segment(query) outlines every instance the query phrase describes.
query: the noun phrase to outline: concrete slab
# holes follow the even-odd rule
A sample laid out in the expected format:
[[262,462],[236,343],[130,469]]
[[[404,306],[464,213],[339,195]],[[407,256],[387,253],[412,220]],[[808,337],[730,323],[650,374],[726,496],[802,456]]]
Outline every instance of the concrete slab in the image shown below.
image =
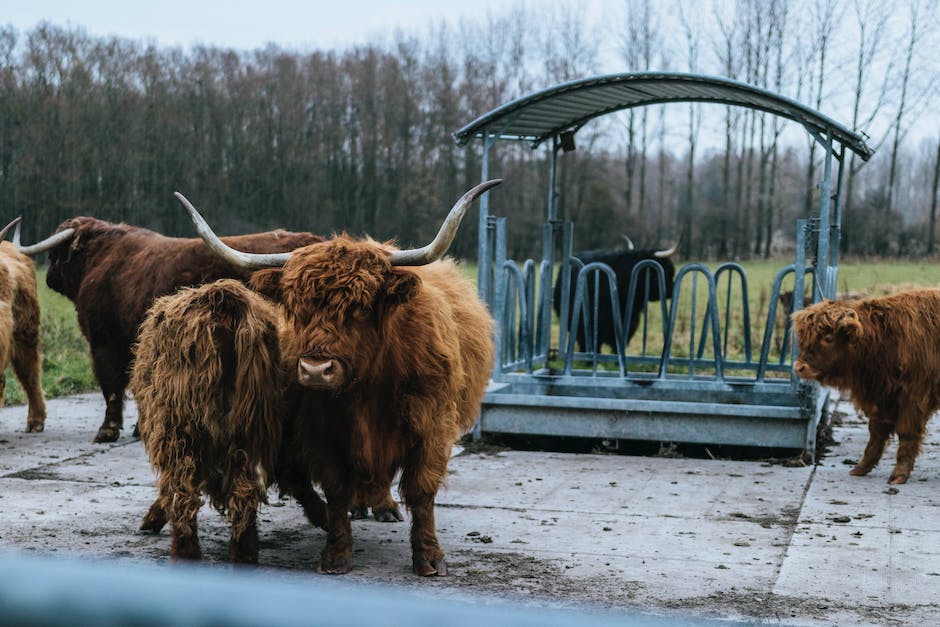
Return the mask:
[[[886,483],[894,448],[868,478],[849,477],[846,461],[857,459],[867,439],[866,423],[843,402],[834,408],[844,415],[835,430],[836,442],[817,466],[791,467],[766,462],[507,451],[454,452],[446,488],[439,494],[436,515],[440,540],[448,555],[449,577],[422,581],[410,572],[408,525],[354,520],[355,568],[343,581],[390,584],[431,596],[489,602],[497,598],[553,607],[590,607],[664,615],[679,620],[701,617],[783,624],[940,624],[940,424],[935,424],[909,484],[890,488]],[[97,394],[50,401],[46,433],[25,435],[25,407],[0,410],[0,549],[166,565],[170,536],[139,533],[136,527],[154,496],[154,477],[141,444],[125,433],[117,443],[99,446],[90,442],[103,414],[103,402]],[[271,492],[260,514],[261,571],[274,580],[301,576],[313,586],[327,579],[313,572],[326,535],[308,524],[296,504]],[[225,570],[228,530],[225,519],[206,507],[199,518],[206,563]],[[136,421],[134,404],[128,402],[128,425]]]

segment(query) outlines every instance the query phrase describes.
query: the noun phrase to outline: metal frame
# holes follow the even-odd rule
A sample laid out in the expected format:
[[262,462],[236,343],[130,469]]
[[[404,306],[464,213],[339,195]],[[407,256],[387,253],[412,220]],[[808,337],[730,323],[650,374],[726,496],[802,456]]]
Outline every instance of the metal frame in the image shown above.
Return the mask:
[[[778,299],[783,281],[792,275],[794,294],[803,294],[807,274],[812,282],[812,301],[835,297],[841,225],[842,168],[847,147],[866,161],[873,154],[863,137],[800,103],[760,88],[718,77],[677,73],[638,73],[601,76],[563,84],[518,99],[485,114],[453,134],[460,145],[478,137],[483,140],[482,180],[489,179],[489,152],[496,139],[526,141],[534,148],[546,143],[551,158],[546,219],[541,230],[542,258],[518,264],[506,256],[506,218],[491,216],[488,193],[481,202],[479,249],[479,291],[497,320],[496,359],[491,382],[474,435],[492,432],[797,448],[812,456],[827,394],[818,385],[798,380],[790,369],[797,350],[787,322],[783,330],[775,328]],[[780,270],[773,284],[759,355],[751,354],[747,275],[738,264],[722,264],[714,272],[702,264],[687,264],[678,270],[670,303],[659,302],[665,342],[660,354],[649,353],[646,339],[650,302],[645,305],[639,350],[624,345],[621,332],[613,355],[594,351],[598,300],[596,292],[602,281],[586,279],[590,275],[613,274],[606,264],[582,264],[573,254],[573,224],[558,221],[556,209],[556,179],[561,133],[574,133],[589,120],[616,110],[666,102],[712,102],[763,110],[799,122],[825,148],[818,217],[797,222],[797,249],[794,261]],[[747,340],[743,361],[726,358],[732,308],[740,307]],[[612,304],[628,298],[623,308],[610,311],[619,328],[629,328],[630,303],[650,286],[637,286],[637,267],[628,295],[617,295],[615,281],[608,281]],[[557,345],[552,343],[552,275],[558,253],[562,288]],[[688,328],[688,355],[674,354],[674,341],[678,328]],[[679,325],[675,303],[688,296],[693,302],[690,319]],[[575,350],[574,333],[583,328],[588,344],[583,353]],[[646,266],[658,281],[664,285],[661,267],[651,262]],[[704,312],[697,311],[699,290],[706,290]],[[722,279],[727,278],[722,310],[718,299]],[[580,270],[572,286],[569,267],[574,263]],[[838,164],[835,189],[832,184],[834,158]],[[572,311],[568,310],[570,290],[575,290]],[[794,297],[794,310],[802,306],[802,299]]]

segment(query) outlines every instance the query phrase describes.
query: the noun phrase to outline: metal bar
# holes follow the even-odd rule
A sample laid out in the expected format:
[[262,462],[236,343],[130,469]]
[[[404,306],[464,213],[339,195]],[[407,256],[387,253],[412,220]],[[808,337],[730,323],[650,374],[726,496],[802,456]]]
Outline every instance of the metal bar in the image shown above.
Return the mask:
[[552,279],[553,259],[555,244],[555,237],[553,225],[547,222],[542,228],[542,259],[539,270],[538,292],[539,304],[537,321],[536,344],[535,352],[539,355],[544,355],[547,362],[551,338],[552,306]]
[[[506,250],[506,217],[496,218],[495,268],[500,269],[495,274],[495,291],[494,298],[496,305],[499,309],[493,308],[494,312],[501,311],[504,305],[507,291],[505,274],[502,270],[507,259]],[[494,330],[494,341],[496,348],[497,367],[493,379],[499,381],[504,372],[503,361],[505,357],[503,353],[503,333],[508,330],[503,329],[501,324],[497,323]]]
[[[807,235],[810,228],[808,219],[797,220],[797,236],[796,255],[794,265],[794,299],[792,309],[794,313],[803,308],[804,281],[806,269],[806,261]],[[798,352],[798,344],[794,341],[791,348],[791,362],[795,362]],[[795,390],[799,380],[795,373],[791,373],[791,379]],[[814,284],[819,280],[813,267]],[[812,300],[816,301],[814,289],[814,296]]]
[[831,205],[832,149],[832,136],[830,132],[826,137],[825,146],[824,175],[819,187],[820,191],[819,224],[819,237],[817,243],[817,276],[821,289],[821,295],[825,298],[834,298],[834,291],[830,276],[829,253],[830,247]]
[[[490,310],[493,311],[493,304],[490,291],[490,278],[492,274],[492,253],[487,235],[487,231],[489,212],[489,193],[484,193],[479,203],[478,278],[478,291],[480,298],[490,306]],[[483,135],[482,169],[481,182],[489,181],[489,150],[492,145],[492,140],[485,129]]]
[[559,355],[567,355],[570,338],[568,334],[569,328],[571,295],[571,270],[573,242],[573,223],[565,222],[563,227],[561,259],[559,270],[559,279],[561,286],[559,293],[559,341],[558,345]]

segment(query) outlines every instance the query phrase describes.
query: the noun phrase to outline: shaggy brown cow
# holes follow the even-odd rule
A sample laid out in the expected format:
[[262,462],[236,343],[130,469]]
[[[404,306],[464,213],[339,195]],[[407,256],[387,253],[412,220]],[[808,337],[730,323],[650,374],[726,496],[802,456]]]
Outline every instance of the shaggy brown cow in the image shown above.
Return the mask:
[[[218,258],[197,238],[170,238],[149,230],[125,224],[116,224],[89,217],[78,217],[63,222],[53,236],[34,245],[18,248],[27,255],[49,252],[48,286],[73,301],[81,330],[89,343],[94,373],[107,403],[104,419],[94,439],[95,443],[117,441],[123,425],[123,404],[138,327],[155,298],[175,292],[180,287],[197,285],[223,278],[247,279],[249,273]],[[229,243],[252,252],[286,252],[324,239],[310,233],[294,233],[281,230],[226,238]],[[19,225],[13,240],[19,246]]]
[[899,293],[891,296],[839,302],[826,300],[793,314],[793,320],[799,346],[799,357],[792,367],[797,375],[850,393],[857,408],[869,417],[869,440],[862,458],[850,472],[854,475],[867,475],[880,460],[891,433],[896,433],[899,440],[896,464],[889,477],[889,483],[900,484],[907,481],[920,450],[929,417],[940,408],[940,292],[935,289],[923,289]]
[[3,403],[6,383],[5,370],[11,365],[27,396],[28,406],[26,432],[40,432],[44,430],[46,414],[45,400],[41,385],[41,359],[39,344],[40,311],[37,293],[35,269],[30,259],[17,251],[13,244],[2,241],[18,219],[0,232],[0,407]]
[[236,280],[227,279],[158,298],[142,324],[130,384],[139,409],[139,432],[158,477],[158,497],[143,520],[141,530],[160,531],[169,517],[172,525],[171,557],[175,559],[199,559],[201,555],[197,531],[197,515],[205,493],[212,505],[231,520],[230,561],[258,563],[257,507],[266,500],[266,489],[274,477],[276,453],[281,437],[281,422],[276,410],[283,388],[277,332],[277,314],[274,306]]
[[492,320],[471,283],[462,277],[452,260],[439,260],[453,239],[460,219],[475,198],[500,181],[491,181],[475,187],[457,202],[434,241],[420,250],[398,250],[391,245],[341,235],[284,255],[254,256],[232,250],[219,241],[189,203],[178,194],[208,244],[232,262],[242,262],[248,267],[281,266],[254,273],[250,285],[280,303],[282,312],[281,350],[293,373],[286,397],[286,415],[291,422],[280,462],[289,471],[278,475],[278,485],[306,505],[302,490],[308,490],[311,480],[321,485],[327,497],[327,541],[319,565],[320,572],[343,573],[351,568],[352,540],[348,511],[355,499],[374,501],[382,496],[398,470],[402,471],[399,490],[412,515],[411,541],[413,566],[418,575],[446,575],[445,556],[437,540],[434,521],[434,498],[445,477],[452,444],[474,425],[493,363]]

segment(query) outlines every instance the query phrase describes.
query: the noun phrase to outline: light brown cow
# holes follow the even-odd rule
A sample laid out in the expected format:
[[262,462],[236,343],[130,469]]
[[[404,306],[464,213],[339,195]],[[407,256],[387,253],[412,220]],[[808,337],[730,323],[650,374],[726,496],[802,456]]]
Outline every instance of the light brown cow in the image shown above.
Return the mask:
[[[11,365],[27,396],[28,404],[26,432],[43,432],[46,416],[45,400],[41,384],[41,357],[39,347],[40,313],[34,264],[28,257],[20,253],[14,245],[8,242],[0,241],[0,403],[2,407],[6,385],[5,370]],[[18,218],[0,232],[0,240],[18,223]]]
[[273,306],[236,280],[226,279],[157,299],[142,324],[130,383],[139,411],[139,431],[153,467],[157,472],[158,497],[143,520],[141,529],[157,533],[169,519],[172,525],[171,557],[175,559],[198,559],[201,555],[197,531],[197,515],[205,493],[213,506],[231,519],[230,561],[256,563],[258,559],[257,509],[274,477],[276,457],[282,430],[277,408],[283,389],[277,333],[277,315]]
[[421,576],[446,574],[444,555],[436,537],[433,501],[445,478],[452,444],[474,425],[493,363],[492,320],[472,284],[462,277],[452,260],[440,259],[454,238],[459,222],[474,199],[499,181],[478,185],[457,202],[434,241],[420,250],[400,250],[390,245],[343,235],[281,255],[249,255],[229,248],[214,236],[189,202],[179,195],[208,245],[230,262],[264,270],[253,273],[251,286],[280,304],[283,320],[280,344],[291,378],[285,401],[285,418],[289,425],[279,462],[278,484],[308,508],[312,481],[323,487],[328,502],[327,539],[318,570],[338,574],[349,570],[352,563],[352,534],[347,512],[355,501],[375,502],[384,496],[396,472],[401,471],[400,492],[412,515],[411,541],[413,570]]
[[920,450],[928,419],[940,406],[940,289],[919,289],[889,296],[842,302],[824,301],[793,314],[794,329],[798,338],[799,354],[793,369],[797,375],[850,393],[855,406],[869,418],[869,440],[862,458],[850,472],[854,475],[867,475],[880,460],[891,433],[896,433],[899,440],[896,464],[889,477],[889,483],[900,484],[907,481]]

